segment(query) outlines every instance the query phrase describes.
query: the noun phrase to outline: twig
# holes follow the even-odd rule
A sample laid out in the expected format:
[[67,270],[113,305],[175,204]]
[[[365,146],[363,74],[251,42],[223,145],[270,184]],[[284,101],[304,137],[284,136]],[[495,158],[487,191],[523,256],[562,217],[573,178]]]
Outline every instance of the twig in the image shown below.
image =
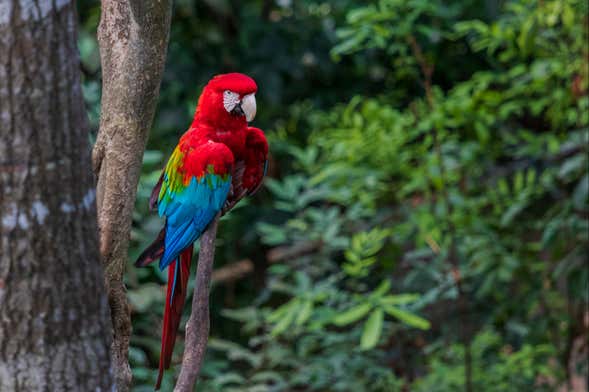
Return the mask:
[[421,47],[413,35],[409,35],[407,38],[407,42],[408,42],[417,61],[421,71],[424,79],[423,82],[427,100],[429,105],[433,107],[434,102],[432,90],[432,77],[434,70],[434,64],[430,64],[427,60],[424,55]]
[[272,249],[268,252],[266,257],[270,263],[274,263],[280,261],[291,259],[305,255],[313,252],[318,249],[322,246],[322,242],[319,240],[312,241],[306,242],[301,242],[291,246],[279,246]]
[[[321,241],[310,241],[296,244],[292,246],[281,246],[274,248],[267,252],[266,259],[269,264],[273,264],[282,261],[284,261],[305,255],[319,249],[322,245]],[[250,259],[244,259],[231,263],[213,271],[212,276],[212,283],[215,284],[229,283],[240,279],[254,272],[254,262]]]
[[192,312],[186,326],[185,342],[185,346],[181,369],[174,391],[177,392],[189,392],[193,391],[203,360],[206,350],[210,327],[209,308],[209,294],[215,250],[215,242],[219,216],[218,214],[201,237],[195,286],[192,303]]
[[214,270],[212,274],[212,285],[217,284],[230,283],[239,280],[253,272],[254,268],[254,264],[252,260],[248,259],[243,259],[229,264],[221,268]]

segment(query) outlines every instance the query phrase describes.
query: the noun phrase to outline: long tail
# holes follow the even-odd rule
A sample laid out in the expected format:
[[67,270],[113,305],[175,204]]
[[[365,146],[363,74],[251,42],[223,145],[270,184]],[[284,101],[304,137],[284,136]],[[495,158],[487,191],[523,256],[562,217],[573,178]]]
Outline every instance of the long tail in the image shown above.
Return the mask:
[[158,377],[155,388],[156,390],[160,388],[164,370],[169,368],[178,329],[187,292],[187,286],[193,250],[193,245],[188,246],[175,261],[168,266],[168,276],[167,291],[162,331],[161,348]]

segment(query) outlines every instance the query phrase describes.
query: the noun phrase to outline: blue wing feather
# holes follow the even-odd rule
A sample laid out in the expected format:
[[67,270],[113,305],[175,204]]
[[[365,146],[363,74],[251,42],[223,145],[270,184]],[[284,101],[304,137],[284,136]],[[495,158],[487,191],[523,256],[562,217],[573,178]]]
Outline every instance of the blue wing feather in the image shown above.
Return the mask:
[[159,214],[166,216],[166,233],[164,241],[164,253],[160,261],[160,269],[166,268],[189,245],[196,241],[221,208],[227,198],[231,183],[231,176],[222,177],[215,174],[209,173],[198,179],[194,176],[185,188],[177,192],[164,203],[159,204]]

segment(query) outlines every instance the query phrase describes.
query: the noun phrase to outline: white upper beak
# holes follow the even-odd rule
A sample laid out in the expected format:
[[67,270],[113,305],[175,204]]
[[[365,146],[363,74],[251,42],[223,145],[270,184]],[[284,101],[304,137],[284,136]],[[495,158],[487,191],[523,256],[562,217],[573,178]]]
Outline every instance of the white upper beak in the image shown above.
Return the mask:
[[252,122],[255,117],[257,108],[256,109],[256,104],[255,93],[254,93],[246,95],[242,100],[241,105],[241,107],[245,114],[247,123],[248,122]]

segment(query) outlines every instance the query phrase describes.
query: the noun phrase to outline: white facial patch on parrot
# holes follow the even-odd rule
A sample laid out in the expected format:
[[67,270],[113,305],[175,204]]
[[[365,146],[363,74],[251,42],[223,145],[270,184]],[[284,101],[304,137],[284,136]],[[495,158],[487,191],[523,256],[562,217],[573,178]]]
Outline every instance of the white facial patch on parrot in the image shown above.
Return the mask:
[[239,102],[239,94],[233,92],[228,90],[225,90],[223,94],[223,103],[224,107],[227,112],[231,112]]
[[255,117],[257,108],[256,105],[255,93],[252,93],[247,95],[243,97],[242,102],[242,109],[244,112],[246,116],[246,120],[247,122],[251,122]]

